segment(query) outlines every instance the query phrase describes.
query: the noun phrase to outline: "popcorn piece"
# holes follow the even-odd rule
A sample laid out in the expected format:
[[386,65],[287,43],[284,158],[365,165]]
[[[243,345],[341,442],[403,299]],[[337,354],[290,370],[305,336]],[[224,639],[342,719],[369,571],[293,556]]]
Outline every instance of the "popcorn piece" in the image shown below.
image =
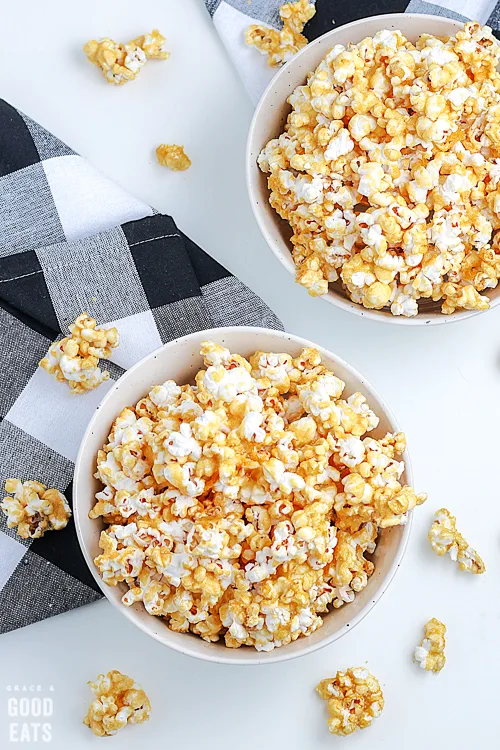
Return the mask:
[[139,71],[146,61],[146,56],[143,50],[137,45],[133,43],[125,44],[117,43],[107,37],[100,40],[92,40],[86,43],[83,49],[89,61],[101,69],[104,76],[108,82],[117,85],[122,85],[136,78]]
[[[453,37],[443,40],[424,33],[414,46],[398,31],[384,30],[356,44],[336,45],[288,99],[292,109],[282,134],[268,142],[258,158],[259,167],[267,175],[271,206],[292,228],[292,255],[296,269],[296,280],[314,296],[326,295],[330,284],[337,283],[351,300],[369,309],[384,310],[406,317],[417,316],[421,299],[435,307],[440,301],[442,314],[451,314],[460,309],[478,311],[490,307],[485,290],[497,287],[500,276],[499,230],[500,222],[499,158],[500,154],[500,45],[489,29],[470,22]],[[263,50],[275,53],[270,62],[282,60],[276,51],[280,32],[252,26],[248,33]]]
[[145,34],[126,44],[118,43],[107,37],[99,40],[91,40],[85,44],[83,50],[90,62],[100,68],[107,81],[116,85],[122,85],[136,78],[147,59],[167,59],[169,54],[164,47],[166,40],[156,28],[149,34]]
[[140,724],[149,719],[151,711],[151,704],[144,690],[129,677],[116,670],[112,670],[105,675],[99,673],[96,682],[88,682],[95,696],[83,721],[92,730],[96,736],[111,736],[128,723],[133,724]]
[[42,537],[46,531],[63,529],[67,524],[71,516],[71,510],[64,495],[55,489],[48,489],[42,483],[30,480],[23,483],[18,479],[7,479],[5,483],[5,491],[14,495],[14,497],[5,497],[0,506],[7,518],[7,528],[17,528],[17,534],[24,539],[36,539]]
[[203,368],[195,376],[194,385],[179,385],[170,380],[154,387],[136,406],[124,409],[114,422],[105,445],[98,453],[96,477],[104,485],[89,516],[105,520],[96,565],[108,586],[128,585],[122,600],[126,607],[140,601],[149,614],[163,618],[174,631],[194,633],[211,642],[222,638],[228,648],[247,646],[267,652],[313,632],[322,625],[322,613],[350,602],[367,584],[375,566],[366,556],[374,552],[379,529],[407,522],[407,513],[426,498],[400,482],[405,467],[399,456],[406,448],[403,434],[389,434],[380,439],[366,436],[378,426],[378,419],[359,392],[342,399],[345,384],[324,366],[316,349],[305,349],[298,355],[258,351],[247,359],[212,342],[202,342]]
[[156,148],[156,153],[158,161],[162,166],[165,166],[174,171],[183,171],[188,169],[191,165],[191,161],[187,155],[185,154],[183,146],[172,144],[162,144]]
[[171,55],[165,48],[166,40],[164,36],[160,33],[158,29],[154,29],[150,34],[141,35],[132,42],[142,49],[145,54],[147,59],[159,59],[166,60]]
[[304,26],[316,14],[315,3],[310,0],[298,0],[282,5],[279,11],[283,26],[279,31],[268,26],[258,25],[252,25],[245,30],[245,40],[248,45],[256,48],[263,54],[267,54],[270,67],[278,67],[292,58],[294,54],[307,45],[308,41],[302,33]]
[[338,671],[335,678],[328,678],[323,680],[317,685],[316,690],[322,699],[326,699],[329,717],[328,721],[329,731],[333,734],[340,736],[346,736],[352,733],[357,729],[364,729],[371,725],[373,719],[379,717],[384,707],[384,697],[378,681],[367,669],[360,667],[348,669],[344,672]]
[[458,531],[456,527],[456,519],[445,507],[436,512],[435,517],[428,534],[431,545],[434,551],[440,556],[449,553],[452,560],[458,563],[461,570],[477,574],[481,574],[485,572],[485,566],[481,558],[475,550],[469,546],[465,539]]
[[477,290],[471,285],[459,285],[450,283],[446,283],[442,285],[444,301],[442,308],[444,314],[452,314],[456,309],[461,308],[467,310],[485,310],[489,308],[489,301],[488,297],[479,294]]
[[421,644],[415,648],[414,656],[414,660],[421,668],[429,671],[440,672],[445,664],[446,658],[444,654],[446,626],[436,618],[432,618],[424,627],[424,638]]
[[99,359],[110,359],[111,351],[119,345],[119,335],[116,328],[105,329],[96,327],[96,320],[89,317],[86,313],[82,313],[69,328],[71,335],[53,343],[50,347],[46,356],[38,364],[50,374],[54,374],[58,381],[67,383],[73,393],[80,394],[93,389],[109,378],[109,372],[99,370]]

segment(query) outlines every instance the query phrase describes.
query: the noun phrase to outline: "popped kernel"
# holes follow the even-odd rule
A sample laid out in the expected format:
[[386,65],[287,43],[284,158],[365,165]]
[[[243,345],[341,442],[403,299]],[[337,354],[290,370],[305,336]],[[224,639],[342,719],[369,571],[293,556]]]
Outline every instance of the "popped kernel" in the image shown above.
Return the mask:
[[429,540],[434,551],[440,556],[444,555],[448,553],[453,561],[458,563],[461,570],[475,574],[481,574],[485,572],[485,565],[478,553],[470,546],[456,528],[456,519],[446,508],[442,508],[436,512],[434,519],[428,534]]
[[424,625],[424,638],[419,646],[416,647],[414,653],[414,660],[423,669],[439,673],[445,664],[446,658],[444,654],[446,626],[434,617],[432,619]]
[[[405,317],[417,316],[423,300],[430,310],[439,304],[442,314],[452,314],[457,310],[481,311],[489,308],[488,290],[496,287],[500,276],[500,193],[498,186],[500,175],[500,46],[489,28],[470,22],[452,38],[440,39],[424,33],[414,45],[398,31],[383,30],[357,44],[335,45],[302,85],[297,87],[287,100],[292,109],[282,134],[268,142],[257,159],[260,169],[267,174],[270,205],[292,227],[291,252],[296,270],[296,280],[313,296],[327,295],[331,284],[357,304]],[[269,47],[277,32],[263,29],[262,34]]]
[[108,82],[117,85],[122,85],[135,78],[148,59],[166,59],[170,56],[165,47],[165,38],[155,29],[149,34],[145,34],[125,44],[117,43],[108,37],[97,40],[91,40],[84,45],[83,50],[89,61],[101,69],[104,76]]
[[133,724],[141,724],[150,718],[151,706],[149,699],[141,686],[135,683],[133,679],[117,670],[111,670],[105,675],[100,673],[95,682],[88,682],[95,696],[82,723],[91,729],[96,736],[111,736],[128,723]]
[[103,38],[99,40],[91,40],[84,45],[83,50],[89,61],[101,69],[104,76],[108,82],[117,85],[122,85],[131,80],[135,79],[140,69],[146,63],[146,56],[142,49],[133,43],[129,44],[116,43],[111,38]]
[[82,394],[97,387],[109,378],[109,371],[101,371],[99,364],[99,359],[109,359],[113,349],[119,345],[119,335],[116,328],[97,328],[96,320],[92,318],[86,313],[82,313],[69,328],[71,335],[53,343],[50,347],[45,357],[38,363],[47,373],[55,375],[58,381],[66,383],[75,394]]
[[153,29],[152,33],[141,35],[134,40],[134,43],[143,50],[147,59],[157,59],[166,60],[171,54],[165,49],[166,40],[164,36],[160,33],[158,29]]
[[364,729],[370,726],[374,718],[379,717],[384,707],[384,698],[379,682],[366,668],[361,667],[348,668],[346,672],[338,671],[335,678],[324,679],[317,685],[316,690],[321,698],[327,701],[327,707],[329,716],[328,723],[329,731],[333,734],[340,736],[346,736],[359,729]]
[[262,53],[268,55],[268,64],[272,67],[278,67],[292,58],[294,54],[307,45],[308,39],[302,34],[305,24],[316,14],[315,2],[308,0],[295,0],[297,1],[283,4],[279,10],[280,17],[284,25],[279,31],[268,26],[254,24],[248,27],[245,32],[245,40],[248,45],[254,47]]
[[191,165],[191,161],[184,151],[184,147],[179,145],[171,144],[162,144],[156,148],[156,153],[158,161],[162,166],[165,166],[174,171],[183,171],[188,169]]
[[133,407],[127,407],[116,418],[103,449],[98,452],[96,477],[103,484],[89,516],[105,523],[100,539],[101,554],[94,561],[107,585],[124,587],[122,600],[126,607],[140,601],[149,614],[162,618],[173,631],[195,633],[208,642],[222,640],[228,648],[250,646],[266,652],[308,635],[322,625],[322,613],[349,604],[366,586],[375,566],[368,556],[375,551],[379,530],[406,522],[410,511],[425,499],[403,483],[405,439],[402,433],[371,437],[380,422],[360,392],[343,397],[345,384],[322,364],[318,350],[307,348],[298,355],[257,351],[248,359],[208,340],[200,346],[204,364],[191,385],[178,385],[170,379],[155,387]]
[[6,479],[5,486],[5,491],[14,497],[5,497],[0,506],[7,518],[7,526],[11,529],[17,527],[17,534],[24,539],[37,539],[43,536],[46,531],[63,529],[67,524],[71,516],[71,510],[64,495],[56,489],[49,489],[42,483],[30,480],[23,483],[18,479]]

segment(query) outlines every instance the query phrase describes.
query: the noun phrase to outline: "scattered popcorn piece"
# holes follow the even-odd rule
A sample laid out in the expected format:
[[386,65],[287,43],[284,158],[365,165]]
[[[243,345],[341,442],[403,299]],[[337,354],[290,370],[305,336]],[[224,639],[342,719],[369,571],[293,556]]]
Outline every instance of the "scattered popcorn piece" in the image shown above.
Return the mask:
[[183,171],[188,169],[191,165],[191,161],[184,151],[183,146],[172,144],[162,144],[156,148],[156,153],[158,161],[162,166],[165,166],[174,171]]
[[136,78],[139,71],[146,61],[146,56],[142,49],[134,43],[126,44],[117,43],[107,37],[100,40],[92,40],[86,43],[83,49],[89,61],[100,69],[108,82],[117,85],[122,85]]
[[105,675],[99,674],[96,681],[88,683],[96,697],[91,704],[83,721],[93,731],[96,736],[111,736],[128,723],[139,724],[149,719],[151,711],[150,701],[141,686],[137,684],[129,677],[116,670],[112,670]]
[[38,363],[48,374],[54,374],[57,380],[61,382],[66,382],[74,393],[80,394],[93,389],[109,378],[109,372],[99,370],[99,359],[109,359],[111,355],[111,350],[119,345],[119,335],[116,328],[105,329],[96,327],[96,320],[89,317],[87,313],[82,313],[69,328],[71,335],[53,343],[50,347],[46,356]]
[[[441,39],[425,33],[413,45],[398,30],[384,30],[356,44],[335,45],[302,85],[297,87],[287,100],[292,109],[282,134],[269,141],[258,157],[259,168],[267,175],[271,206],[292,227],[291,250],[296,269],[296,280],[314,296],[325,295],[333,283],[353,301],[365,307],[407,317],[418,315],[420,303],[433,310],[440,304],[442,314],[452,314],[457,310],[481,311],[489,308],[488,290],[496,287],[500,276],[500,75],[496,68],[500,58],[500,45],[489,28],[470,21],[452,37]],[[247,34],[266,51],[276,49],[278,31],[252,27]]]
[[116,85],[122,85],[136,78],[140,70],[148,59],[167,59],[169,54],[164,47],[166,39],[155,29],[149,34],[145,34],[125,44],[117,43],[108,37],[97,40],[91,40],[84,45],[83,50],[90,62],[100,68],[107,81]]
[[291,59],[295,53],[307,45],[308,40],[302,33],[304,26],[316,14],[315,3],[310,0],[299,0],[291,2],[282,5],[279,11],[284,26],[279,30],[266,26],[253,24],[245,30],[245,40],[248,45],[256,48],[263,54],[268,55],[268,64],[272,67],[277,67]]
[[18,479],[7,479],[5,483],[5,491],[14,495],[14,497],[5,497],[0,506],[7,518],[7,525],[10,529],[17,527],[17,534],[24,539],[36,539],[42,537],[46,531],[63,529],[67,524],[71,516],[71,510],[64,495],[56,489],[48,489],[42,483],[30,480],[23,483]]
[[223,638],[227,647],[250,646],[266,652],[309,634],[322,625],[322,613],[353,601],[373,573],[374,564],[367,556],[374,552],[379,530],[407,522],[408,513],[426,498],[403,484],[405,439],[403,434],[370,437],[379,420],[359,392],[342,398],[345,384],[323,365],[315,349],[305,349],[298,355],[258,351],[247,359],[207,340],[200,348],[204,364],[191,385],[177,385],[172,379],[155,386],[135,406],[124,409],[115,420],[104,447],[98,452],[96,477],[103,484],[89,517],[103,519],[105,526],[100,538],[101,553],[94,561],[107,585],[128,584],[122,600],[126,607],[140,601],[149,614],[160,617],[175,631],[195,633],[209,642]]
[[423,669],[438,673],[444,667],[446,659],[444,654],[446,626],[436,618],[432,618],[424,627],[424,638],[421,644],[415,648],[414,656],[414,660]]
[[160,33],[158,29],[154,29],[150,34],[141,35],[132,42],[142,49],[145,54],[147,59],[159,59],[166,60],[171,55],[165,48],[166,40],[164,36]]
[[458,563],[461,570],[477,574],[481,574],[485,572],[485,566],[481,558],[475,550],[469,546],[465,539],[458,531],[456,527],[456,519],[445,507],[436,512],[435,517],[428,534],[431,545],[434,550],[440,557],[448,552],[452,560]]
[[329,731],[333,734],[340,736],[346,736],[352,733],[357,729],[364,729],[371,725],[373,719],[379,717],[384,707],[384,697],[378,681],[365,667],[348,668],[346,672],[338,671],[335,678],[328,678],[323,680],[317,685],[316,690],[322,699],[326,699],[329,717],[328,721]]

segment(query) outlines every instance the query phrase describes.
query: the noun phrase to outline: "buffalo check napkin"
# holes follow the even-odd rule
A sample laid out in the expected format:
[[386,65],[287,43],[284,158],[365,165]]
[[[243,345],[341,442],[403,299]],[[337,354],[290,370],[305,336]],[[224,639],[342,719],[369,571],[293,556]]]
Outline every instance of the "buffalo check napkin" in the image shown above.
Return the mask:
[[[85,160],[27,116],[0,100],[0,419],[0,491],[7,478],[34,479],[65,492],[71,505],[71,480],[79,444],[91,415],[109,388],[124,371],[148,353],[176,337],[207,328],[230,325],[253,325],[281,329],[281,322],[257,296],[180,232],[170,216],[161,215],[99,174]],[[7,528],[5,515],[0,511],[0,632],[5,632],[96,600],[101,596],[81,554],[72,520],[63,531],[49,532],[39,540],[23,540]],[[104,364],[112,377],[96,389],[78,397],[37,365],[53,340],[68,333],[67,326],[84,310],[99,322],[119,329],[121,344]]]
[[[252,24],[262,24],[277,28],[282,25],[278,9],[288,0],[205,0],[206,6],[224,45],[252,101],[256,103],[276,72],[276,68],[270,68],[267,63],[267,56],[259,54],[258,50],[245,45],[244,30]],[[316,0],[316,14],[306,26],[303,33],[310,41],[337,27],[359,19],[380,14],[409,12],[444,16],[465,22],[472,19],[491,26],[496,35],[500,37],[500,3],[494,0],[444,0],[440,3],[434,3],[423,0],[352,0]]]

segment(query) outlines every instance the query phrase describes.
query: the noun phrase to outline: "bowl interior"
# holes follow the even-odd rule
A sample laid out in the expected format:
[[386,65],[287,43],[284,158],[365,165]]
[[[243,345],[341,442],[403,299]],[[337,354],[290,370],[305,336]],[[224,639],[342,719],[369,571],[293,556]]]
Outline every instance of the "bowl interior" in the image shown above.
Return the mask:
[[[125,583],[111,588],[103,583],[92,560],[99,554],[99,535],[104,526],[102,520],[90,520],[87,515],[95,503],[94,494],[101,489],[101,484],[93,476],[96,465],[96,454],[105,442],[112,423],[122,409],[135,403],[148,392],[153,385],[172,378],[181,384],[193,381],[194,375],[203,365],[199,351],[202,340],[210,339],[240,354],[249,355],[257,350],[286,351],[295,356],[310,342],[285,333],[255,328],[227,328],[195,333],[170,343],[148,356],[128,371],[106,395],[90,423],[82,442],[75,469],[74,488],[74,517],[78,536],[84,555],[92,573],[106,596],[126,616],[144,631],[158,640],[181,652],[209,660],[232,663],[260,663],[284,660],[313,650],[347,632],[369,611],[388,585],[402,557],[410,529],[410,524],[381,532],[373,559],[377,567],[367,586],[355,599],[353,603],[324,615],[324,625],[310,636],[270,652],[258,652],[248,647],[232,650],[219,643],[209,644],[196,635],[175,633],[160,619],[149,615],[140,602],[126,608],[119,599],[127,589]],[[318,346],[324,362],[346,383],[346,393],[362,392],[381,419],[378,427],[372,434],[377,437],[398,429],[395,420],[379,395],[353,368]],[[406,470],[402,481],[411,484],[412,479],[409,458],[405,454]]]
[[[447,18],[422,14],[388,14],[360,20],[331,31],[309,44],[278,72],[267,88],[257,106],[248,134],[246,165],[249,196],[256,220],[268,244],[280,261],[291,274],[295,277],[295,267],[290,251],[291,228],[270,206],[266,175],[258,168],[257,157],[264,146],[283,131],[291,106],[285,101],[296,87],[305,83],[309,72],[313,71],[334,45],[339,44],[357,43],[383,29],[399,29],[410,41],[416,42],[421,33],[428,33],[438,36],[450,36],[464,26],[461,22]],[[331,285],[325,299],[342,308],[365,317],[397,324],[413,325],[445,323],[469,317],[478,312],[464,311],[456,312],[451,315],[443,315],[440,311],[440,303],[423,300],[419,302],[421,312],[414,318],[395,317],[387,310],[368,310],[350,300],[339,282]],[[487,292],[492,303],[500,302],[500,286]]]

